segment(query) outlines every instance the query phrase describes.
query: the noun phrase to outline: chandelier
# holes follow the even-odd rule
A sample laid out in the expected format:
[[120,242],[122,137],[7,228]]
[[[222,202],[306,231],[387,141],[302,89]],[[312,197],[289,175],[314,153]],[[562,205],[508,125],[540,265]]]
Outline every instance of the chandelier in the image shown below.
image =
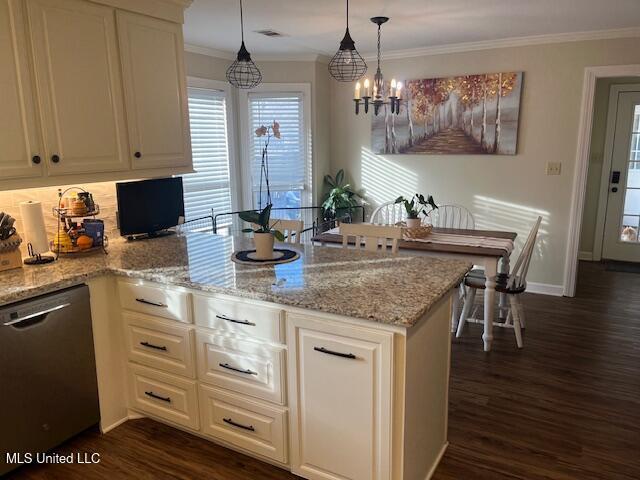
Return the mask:
[[262,74],[256,65],[252,60],[250,54],[247,50],[244,43],[243,15],[242,0],[240,0],[241,37],[242,41],[241,46],[238,52],[236,59],[226,71],[226,76],[230,84],[237,88],[246,89],[250,89],[255,87],[261,83],[262,79]]
[[347,23],[345,35],[340,43],[339,49],[329,63],[329,71],[332,77],[337,80],[343,82],[349,82],[357,80],[363,77],[367,70],[367,66],[365,61],[355,48],[355,43],[350,35],[349,28],[349,1],[347,0],[346,11],[346,15]]
[[385,99],[386,90],[385,85],[384,78],[381,71],[381,25],[389,21],[389,17],[372,17],[370,20],[378,26],[377,41],[377,70],[373,80],[373,91],[370,90],[371,85],[368,77],[364,81],[364,92],[360,83],[356,82],[354,99],[356,116],[360,111],[360,105],[364,104],[364,112],[368,114],[370,105],[373,105],[374,114],[378,115],[380,108],[384,105],[389,105],[392,114],[399,114],[402,97],[402,83],[392,79],[390,85],[387,99]]

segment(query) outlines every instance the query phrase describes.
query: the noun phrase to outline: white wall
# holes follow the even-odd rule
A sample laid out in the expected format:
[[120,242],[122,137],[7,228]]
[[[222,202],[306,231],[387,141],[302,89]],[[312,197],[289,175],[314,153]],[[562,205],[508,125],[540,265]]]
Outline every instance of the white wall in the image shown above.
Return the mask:
[[[345,168],[357,187],[365,188],[373,203],[394,199],[399,194],[420,192],[433,194],[438,202],[457,202],[473,210],[479,228],[516,230],[522,242],[537,215],[544,217],[539,243],[530,271],[529,281],[554,285],[562,285],[569,220],[570,203],[577,144],[577,137],[584,70],[587,66],[640,63],[640,51],[637,39],[618,39],[499,49],[391,60],[383,62],[383,72],[387,78],[409,79],[504,71],[524,71],[524,80],[520,116],[518,154],[514,156],[446,156],[400,155],[378,156],[370,154],[370,116],[355,116],[353,110],[353,86],[331,82],[331,169]],[[558,176],[545,176],[545,164],[549,161],[562,161],[562,174]]]

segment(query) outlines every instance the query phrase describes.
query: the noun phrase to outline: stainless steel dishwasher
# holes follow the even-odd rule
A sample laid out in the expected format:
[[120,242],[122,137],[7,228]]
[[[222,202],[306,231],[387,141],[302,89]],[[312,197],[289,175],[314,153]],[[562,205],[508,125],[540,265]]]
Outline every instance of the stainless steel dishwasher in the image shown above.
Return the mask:
[[92,328],[88,286],[81,285],[0,308],[0,476],[19,465],[8,463],[7,453],[33,453],[45,452],[100,421]]

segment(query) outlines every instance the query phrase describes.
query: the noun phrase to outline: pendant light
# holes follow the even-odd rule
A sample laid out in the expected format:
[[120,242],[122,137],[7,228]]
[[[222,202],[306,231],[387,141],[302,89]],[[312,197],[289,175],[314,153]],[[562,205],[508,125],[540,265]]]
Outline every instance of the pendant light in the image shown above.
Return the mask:
[[241,89],[250,89],[255,87],[262,82],[262,74],[256,65],[252,60],[250,54],[247,50],[244,43],[244,34],[243,15],[242,0],[240,0],[240,8],[241,34],[242,42],[236,59],[227,70],[226,76],[230,84]]
[[340,44],[338,51],[331,60],[329,64],[329,71],[332,77],[337,80],[343,82],[350,82],[358,80],[366,73],[367,69],[366,63],[355,47],[355,43],[350,35],[349,28],[349,0],[347,0],[346,14],[347,24],[345,35]]
[[360,82],[356,82],[354,99],[356,116],[360,111],[360,104],[364,103],[364,112],[368,114],[370,105],[373,104],[374,110],[374,114],[378,115],[380,108],[384,105],[388,105],[392,114],[399,114],[402,101],[402,83],[392,79],[389,88],[389,94],[387,99],[385,99],[386,88],[383,75],[381,71],[381,26],[385,23],[389,21],[388,17],[377,16],[370,19],[377,27],[377,69],[373,79],[373,92],[370,91],[370,83],[368,77],[364,82],[364,95],[361,95],[362,92]]

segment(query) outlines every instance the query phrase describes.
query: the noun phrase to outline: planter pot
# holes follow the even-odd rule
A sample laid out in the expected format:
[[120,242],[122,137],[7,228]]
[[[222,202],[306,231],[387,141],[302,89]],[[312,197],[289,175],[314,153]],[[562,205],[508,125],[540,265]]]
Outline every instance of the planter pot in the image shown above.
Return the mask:
[[416,228],[421,226],[421,219],[419,218],[407,218],[406,221],[407,228]]
[[273,259],[274,237],[272,233],[254,233],[254,242],[256,250],[256,258],[260,260]]

